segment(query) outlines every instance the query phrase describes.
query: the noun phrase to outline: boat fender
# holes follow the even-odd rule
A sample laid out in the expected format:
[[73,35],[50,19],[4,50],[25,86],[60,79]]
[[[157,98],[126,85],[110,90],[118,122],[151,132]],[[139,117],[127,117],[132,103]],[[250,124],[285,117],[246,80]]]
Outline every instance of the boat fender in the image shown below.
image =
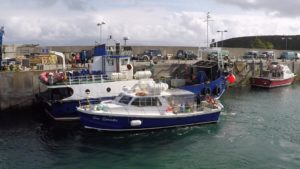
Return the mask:
[[166,112],[173,112],[173,107],[169,105],[166,110]]
[[215,95],[219,95],[221,92],[221,87],[220,86],[216,86],[214,93]]
[[130,123],[131,126],[134,127],[140,126],[142,123],[142,121],[140,120],[131,120]]
[[204,96],[205,95],[211,95],[211,89],[209,87],[205,87],[202,92]]

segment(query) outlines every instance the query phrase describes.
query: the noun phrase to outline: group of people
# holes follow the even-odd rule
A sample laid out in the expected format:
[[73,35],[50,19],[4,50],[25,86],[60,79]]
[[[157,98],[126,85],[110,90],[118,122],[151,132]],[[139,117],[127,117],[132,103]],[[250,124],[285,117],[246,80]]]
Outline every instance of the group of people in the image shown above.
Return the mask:
[[71,61],[74,67],[75,67],[79,64],[82,64],[80,65],[85,67],[85,65],[88,61],[87,54],[88,53],[84,50],[79,53],[73,53],[72,56],[72,61]]

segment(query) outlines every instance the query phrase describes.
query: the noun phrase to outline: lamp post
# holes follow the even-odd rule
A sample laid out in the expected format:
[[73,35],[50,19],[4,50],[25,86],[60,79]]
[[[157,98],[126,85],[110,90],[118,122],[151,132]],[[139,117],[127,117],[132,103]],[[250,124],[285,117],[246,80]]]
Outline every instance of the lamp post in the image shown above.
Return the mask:
[[101,46],[102,40],[102,25],[103,25],[106,23],[102,21],[102,22],[97,23],[97,26],[99,26],[99,30],[100,36],[99,43]]
[[221,33],[221,47],[223,47],[223,33],[229,32],[226,30],[219,30],[216,32]]
[[124,46],[126,46],[126,41],[130,39],[127,37],[123,37],[124,42]]
[[286,44],[286,51],[287,49],[288,40],[290,40],[293,38],[289,37],[281,37],[283,38],[281,39],[286,41],[285,46]]

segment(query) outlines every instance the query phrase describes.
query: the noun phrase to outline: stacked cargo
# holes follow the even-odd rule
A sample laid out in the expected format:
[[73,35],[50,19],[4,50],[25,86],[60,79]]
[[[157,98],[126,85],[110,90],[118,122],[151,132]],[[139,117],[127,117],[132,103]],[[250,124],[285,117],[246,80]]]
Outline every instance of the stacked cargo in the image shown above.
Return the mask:
[[38,64],[48,65],[57,64],[58,60],[56,55],[50,54],[46,54],[42,55],[38,55],[34,57],[32,57],[29,59],[30,65],[31,66],[36,66]]

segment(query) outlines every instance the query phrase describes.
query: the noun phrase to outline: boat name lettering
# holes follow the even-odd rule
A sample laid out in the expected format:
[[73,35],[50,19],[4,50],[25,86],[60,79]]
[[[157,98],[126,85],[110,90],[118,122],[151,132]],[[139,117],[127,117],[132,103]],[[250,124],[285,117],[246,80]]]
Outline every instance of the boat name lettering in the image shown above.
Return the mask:
[[95,120],[100,120],[100,118],[96,116],[91,117]]
[[117,122],[119,120],[112,118],[108,118],[104,117],[103,116],[102,121],[106,121]]

